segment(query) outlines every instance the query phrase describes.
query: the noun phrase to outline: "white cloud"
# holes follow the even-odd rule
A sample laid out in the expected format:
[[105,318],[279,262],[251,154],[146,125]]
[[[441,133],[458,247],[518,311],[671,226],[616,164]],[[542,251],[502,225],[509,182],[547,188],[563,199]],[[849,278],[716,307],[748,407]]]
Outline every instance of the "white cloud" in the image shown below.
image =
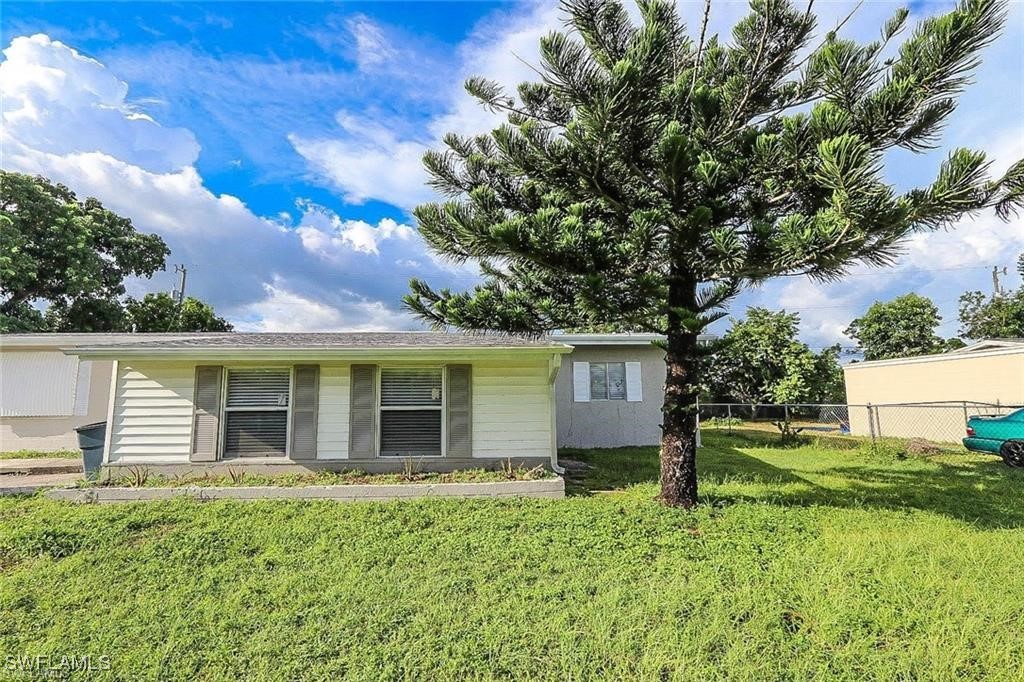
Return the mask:
[[298,153],[307,160],[315,173],[342,191],[344,200],[357,205],[371,199],[378,199],[407,210],[419,203],[433,198],[433,193],[426,185],[427,176],[420,161],[427,147],[423,141],[403,140],[376,120],[342,113],[336,119],[343,136],[337,137],[307,137],[297,134],[289,134],[288,138]]
[[364,299],[350,294],[349,300],[338,305],[328,305],[316,300],[283,289],[279,284],[266,284],[265,289],[267,295],[265,299],[247,306],[237,326],[240,331],[277,332],[304,331],[308,332],[345,330],[350,331],[368,331],[386,329],[406,329],[415,328],[413,321],[406,315],[390,309],[381,302]]
[[320,20],[317,24],[299,27],[300,33],[311,39],[321,50],[353,59],[360,70],[370,71],[377,69],[394,60],[400,55],[400,50],[396,44],[396,36],[388,35],[382,26],[364,14],[359,13],[351,15],[330,14]]
[[397,52],[388,39],[379,25],[364,15],[359,14],[349,18],[346,22],[346,27],[355,40],[357,63],[361,69],[369,69],[383,64],[394,58]]
[[147,115],[134,109],[126,100],[128,86],[113,75],[101,64],[42,34],[29,37],[17,37],[3,53],[6,59],[2,67],[3,111],[3,133],[38,151],[88,153],[102,150],[138,167],[157,172],[172,171],[191,165],[198,156],[199,146],[191,132],[180,128],[164,128]]
[[[302,220],[296,231],[299,235],[306,250],[328,260],[337,260],[352,251],[376,255],[380,254],[379,243],[389,240],[396,240],[408,242],[419,241],[418,233],[408,225],[400,224],[389,218],[384,218],[375,226],[361,220],[344,220],[332,212],[311,202],[304,201],[299,203],[304,212]],[[413,248],[423,249],[422,243]]]
[[529,65],[539,63],[539,38],[545,33],[560,26],[560,11],[556,3],[536,2],[514,10],[497,12],[481,23],[459,49],[459,62],[446,80],[442,112],[426,121],[416,131],[408,131],[405,121],[342,110],[337,113],[337,128],[328,135],[311,136],[294,133],[288,136],[296,151],[307,160],[313,173],[341,191],[347,201],[358,203],[371,199],[381,200],[407,210],[420,203],[436,199],[436,194],[426,185],[427,175],[422,165],[422,156],[428,148],[442,148],[442,137],[449,132],[471,135],[489,131],[501,122],[502,116],[486,110],[465,92],[462,85],[468,76],[478,74],[496,80],[512,91],[520,82],[535,78],[536,74]]
[[[386,218],[375,223],[343,219],[323,207],[303,202],[298,225],[255,215],[238,197],[210,192],[193,163],[197,148],[183,150],[176,145],[194,139],[188,130],[166,128],[125,104],[128,88],[100,63],[44,36],[15,39],[0,67],[0,85],[4,90],[2,138],[5,169],[41,174],[71,187],[80,197],[95,196],[113,211],[131,218],[138,230],[159,233],[173,250],[169,262],[189,265],[189,292],[209,302],[245,329],[409,328],[419,324],[399,308],[400,296],[407,291],[407,277],[415,273],[450,283],[459,276],[430,262],[421,238],[411,227]],[[91,136],[87,143],[61,137],[67,130],[50,115],[57,107]],[[129,282],[132,294],[173,286],[173,275],[162,272],[151,281]],[[139,121],[145,122],[146,154],[139,153]],[[410,266],[411,262],[432,264],[427,268]]]

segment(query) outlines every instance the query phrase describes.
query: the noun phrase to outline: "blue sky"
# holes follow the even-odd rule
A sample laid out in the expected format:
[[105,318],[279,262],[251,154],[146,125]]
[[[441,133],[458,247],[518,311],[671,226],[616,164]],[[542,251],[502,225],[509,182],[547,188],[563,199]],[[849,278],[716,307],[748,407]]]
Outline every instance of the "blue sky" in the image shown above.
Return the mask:
[[[190,293],[211,301],[242,329],[415,328],[398,303],[410,275],[462,289],[475,281],[474,267],[447,264],[426,251],[408,211],[430,197],[418,159],[448,131],[481,132],[496,122],[462,93],[462,79],[477,72],[510,84],[532,76],[523,60],[536,62],[538,37],[561,23],[553,3],[426,2],[406,3],[6,3],[0,21],[0,83],[4,90],[3,167],[50,176],[132,218],[140,229],[161,233],[173,249],[171,260],[190,267]],[[1007,286],[1019,284],[1011,266],[1024,244],[1021,222],[1006,225],[984,215],[948,233],[915,237],[898,268],[881,272],[858,268],[843,282],[826,286],[802,280],[781,280],[743,295],[731,308],[738,316],[749,303],[800,311],[803,338],[815,347],[843,340],[841,330],[871,302],[915,290],[933,297],[944,314],[943,334],[955,333],[955,298],[967,288],[991,289],[991,265],[1011,265]],[[967,92],[949,127],[944,146],[965,145],[990,152],[997,170],[1024,154],[1024,11],[1018,2],[1003,37],[988,52],[976,86]],[[946,149],[924,155],[892,154],[887,173],[901,189],[928,181]],[[898,3],[867,2],[843,31],[852,37],[871,39]],[[746,8],[741,2],[715,4],[710,28],[724,34]],[[152,280],[132,283],[132,293],[171,289],[174,275],[164,272]],[[831,26],[852,4],[820,3],[821,26]],[[949,3],[913,3],[914,19],[943,10]],[[683,15],[696,25],[700,5],[681,2]]]

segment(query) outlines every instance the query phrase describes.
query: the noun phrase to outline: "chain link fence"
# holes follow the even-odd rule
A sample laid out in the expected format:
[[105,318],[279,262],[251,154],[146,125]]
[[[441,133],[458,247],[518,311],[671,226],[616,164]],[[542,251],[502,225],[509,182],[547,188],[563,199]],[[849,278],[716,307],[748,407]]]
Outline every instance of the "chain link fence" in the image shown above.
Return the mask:
[[785,424],[805,434],[853,436],[868,437],[874,440],[886,438],[921,439],[942,444],[958,443],[965,436],[967,418],[976,415],[1005,415],[1021,406],[969,401],[947,401],[943,402],[884,404],[880,405],[826,404],[772,404],[700,403],[699,408],[701,428],[720,429],[754,429],[780,432]]

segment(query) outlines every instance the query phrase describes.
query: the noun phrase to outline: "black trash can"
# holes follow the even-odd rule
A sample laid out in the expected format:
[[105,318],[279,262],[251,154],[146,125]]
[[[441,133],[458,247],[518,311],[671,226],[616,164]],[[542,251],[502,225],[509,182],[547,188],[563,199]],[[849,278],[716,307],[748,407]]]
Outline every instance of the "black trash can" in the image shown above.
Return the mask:
[[93,479],[98,477],[103,460],[106,430],[106,422],[100,422],[81,426],[76,428],[80,448],[83,454],[83,465],[86,478]]

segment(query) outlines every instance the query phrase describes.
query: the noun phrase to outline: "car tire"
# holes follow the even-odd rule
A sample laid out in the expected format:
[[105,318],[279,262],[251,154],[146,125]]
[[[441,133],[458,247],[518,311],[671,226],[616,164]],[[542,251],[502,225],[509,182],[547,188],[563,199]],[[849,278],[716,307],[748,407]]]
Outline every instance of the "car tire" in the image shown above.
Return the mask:
[[1000,451],[1000,455],[1007,466],[1018,468],[1024,467],[1024,440],[1008,440],[1002,444]]

